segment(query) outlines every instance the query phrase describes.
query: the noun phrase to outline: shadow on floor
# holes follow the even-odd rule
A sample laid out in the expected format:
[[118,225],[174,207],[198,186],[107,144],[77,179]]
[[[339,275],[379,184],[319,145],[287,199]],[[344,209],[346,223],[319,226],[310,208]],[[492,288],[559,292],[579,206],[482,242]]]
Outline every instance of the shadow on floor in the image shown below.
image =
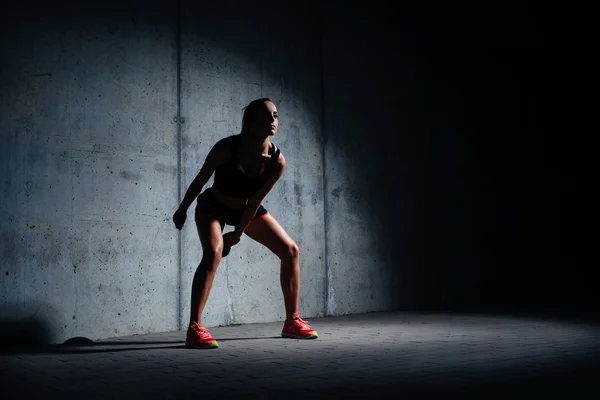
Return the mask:
[[[51,345],[47,344],[13,341],[13,345],[6,341],[0,348],[0,355],[37,354],[80,354],[107,353],[142,350],[169,349],[185,349],[184,340],[168,341],[103,341],[95,342],[82,340],[85,338],[76,338],[79,340],[73,341],[71,339],[69,344],[55,344]],[[268,336],[264,337],[224,338],[216,338],[218,342],[240,341],[274,339],[284,339],[280,336]],[[174,346],[171,344],[179,344]]]

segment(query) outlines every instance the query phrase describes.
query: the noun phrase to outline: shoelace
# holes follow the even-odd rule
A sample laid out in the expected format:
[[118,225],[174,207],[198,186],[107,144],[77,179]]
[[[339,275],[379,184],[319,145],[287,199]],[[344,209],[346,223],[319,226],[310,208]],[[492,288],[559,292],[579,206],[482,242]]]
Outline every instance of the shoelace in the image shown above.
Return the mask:
[[[313,329],[309,326],[308,321],[306,321],[300,318],[297,318],[290,324],[294,324],[294,325],[295,330],[308,329],[312,330]],[[294,323],[294,322],[298,322],[298,324],[295,324]]]
[[206,338],[210,336],[210,334],[206,328],[198,325],[194,325],[194,330],[198,335],[198,336],[202,338]]

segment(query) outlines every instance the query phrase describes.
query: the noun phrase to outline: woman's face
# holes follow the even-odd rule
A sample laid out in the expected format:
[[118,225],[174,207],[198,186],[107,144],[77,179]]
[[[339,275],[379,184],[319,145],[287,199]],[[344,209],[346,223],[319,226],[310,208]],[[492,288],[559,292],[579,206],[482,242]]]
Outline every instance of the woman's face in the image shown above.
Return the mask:
[[264,102],[264,107],[263,107],[256,111],[256,115],[253,122],[253,126],[255,131],[260,133],[267,132],[271,136],[275,135],[278,129],[278,112],[276,106],[271,102]]

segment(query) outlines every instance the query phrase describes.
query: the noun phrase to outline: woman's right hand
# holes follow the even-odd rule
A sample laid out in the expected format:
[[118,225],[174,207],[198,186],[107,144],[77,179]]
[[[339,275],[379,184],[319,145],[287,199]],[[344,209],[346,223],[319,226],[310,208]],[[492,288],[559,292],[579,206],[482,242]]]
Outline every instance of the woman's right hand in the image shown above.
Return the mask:
[[187,210],[179,209],[177,209],[173,216],[173,221],[175,225],[178,230],[181,230],[184,225],[185,222],[187,217]]

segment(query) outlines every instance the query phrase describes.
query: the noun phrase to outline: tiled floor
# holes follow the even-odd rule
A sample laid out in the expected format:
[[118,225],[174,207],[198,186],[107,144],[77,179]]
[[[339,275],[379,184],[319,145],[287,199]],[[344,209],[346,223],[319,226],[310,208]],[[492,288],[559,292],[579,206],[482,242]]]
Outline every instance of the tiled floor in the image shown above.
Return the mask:
[[321,334],[318,340],[306,341],[280,338],[281,323],[254,324],[209,329],[221,346],[214,350],[191,350],[183,347],[184,331],[116,338],[85,346],[54,346],[34,351],[0,355],[1,398],[182,398],[236,397],[245,398],[338,398],[379,396],[394,398],[532,398],[552,395],[570,399],[595,398],[600,394],[600,325],[588,319],[499,315],[386,312],[309,320],[310,324]]

